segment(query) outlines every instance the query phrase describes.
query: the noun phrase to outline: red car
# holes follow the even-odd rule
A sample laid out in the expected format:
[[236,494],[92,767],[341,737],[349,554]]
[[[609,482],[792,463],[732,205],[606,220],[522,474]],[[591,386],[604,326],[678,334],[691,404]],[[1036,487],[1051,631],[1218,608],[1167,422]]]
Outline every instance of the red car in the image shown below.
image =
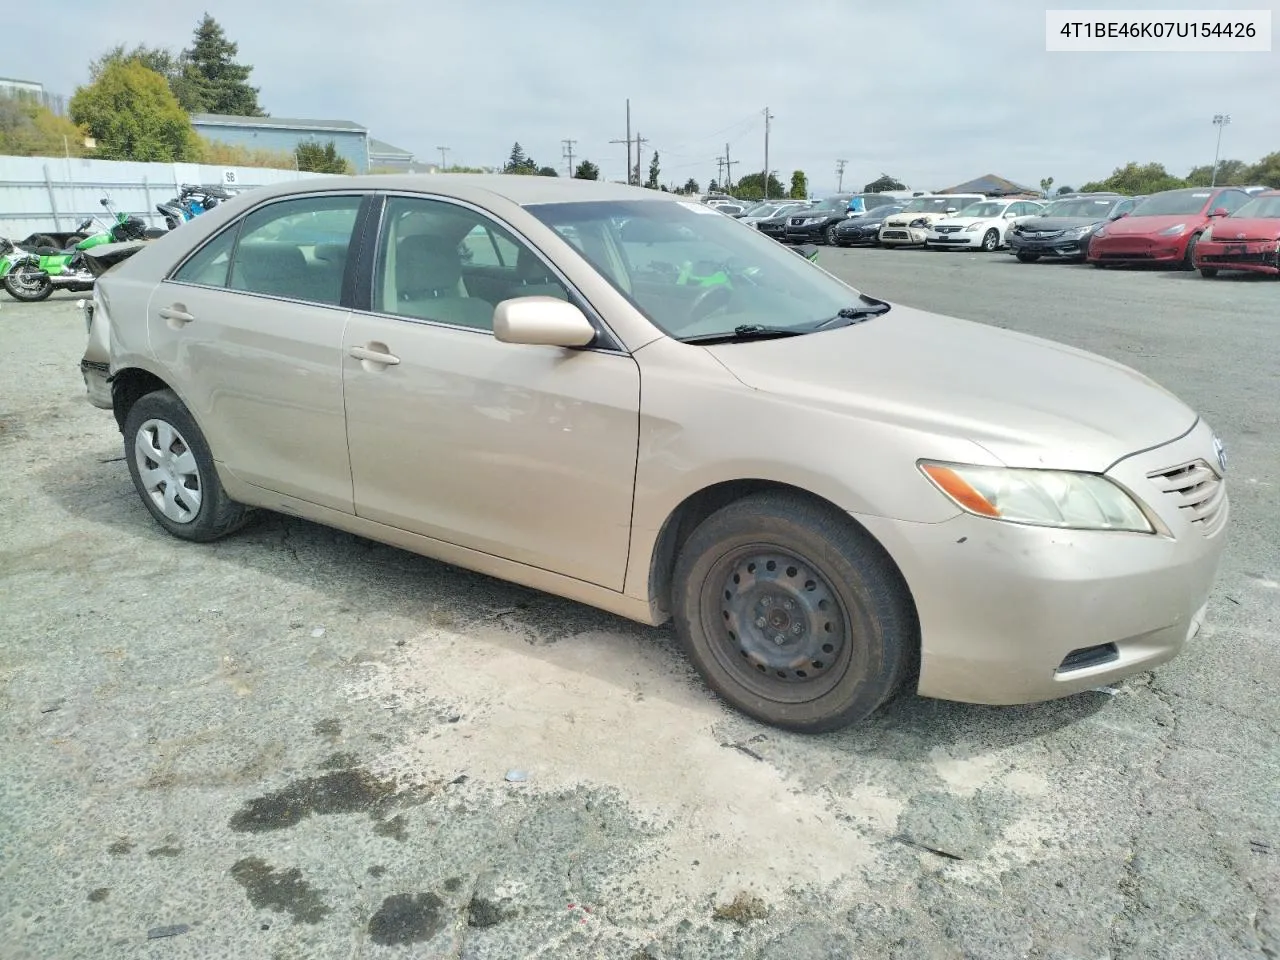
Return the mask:
[[1250,201],[1228,217],[1216,220],[1202,235],[1194,253],[1194,264],[1204,277],[1213,278],[1221,270],[1249,271],[1275,275],[1280,274],[1280,190],[1253,195]]
[[1245,205],[1253,198],[1240,188],[1223,187],[1219,188],[1185,188],[1152,194],[1127,216],[1102,226],[1092,235],[1086,259],[1096,267],[1157,263],[1172,264],[1181,269],[1192,270],[1199,237],[1212,220],[1227,216]]

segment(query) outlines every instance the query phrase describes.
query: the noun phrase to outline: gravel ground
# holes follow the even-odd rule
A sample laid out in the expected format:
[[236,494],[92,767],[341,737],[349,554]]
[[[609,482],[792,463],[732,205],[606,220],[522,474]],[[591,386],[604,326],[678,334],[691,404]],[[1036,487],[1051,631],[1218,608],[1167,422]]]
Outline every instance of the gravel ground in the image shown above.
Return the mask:
[[195,547],[167,537],[147,516],[130,484],[113,418],[85,402],[77,366],[85,335],[73,298],[0,306],[0,518],[0,925],[2,958],[517,958],[750,958],[760,960],[1017,958],[1228,960],[1280,956],[1280,712],[1274,692],[1280,607],[1279,283],[1016,262],[1008,255],[824,249],[819,262],[878,296],[1085,346],[1141,369],[1184,397],[1217,427],[1231,453],[1234,528],[1205,631],[1176,662],[1112,689],[1039,706],[1001,710],[905,698],[865,727],[805,738],[762,727],[719,706],[692,676],[668,634],[293,519],[269,515],[225,543]]

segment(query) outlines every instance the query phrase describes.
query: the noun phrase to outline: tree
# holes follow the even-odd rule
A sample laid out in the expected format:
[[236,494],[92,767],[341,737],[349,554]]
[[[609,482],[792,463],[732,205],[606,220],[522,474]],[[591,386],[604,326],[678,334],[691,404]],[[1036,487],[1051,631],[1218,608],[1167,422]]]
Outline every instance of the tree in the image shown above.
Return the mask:
[[902,183],[888,174],[882,173],[879,178],[863,186],[863,191],[869,193],[880,193],[890,191],[904,191],[908,188]]
[[204,109],[196,83],[184,74],[184,55],[176,55],[164,48],[152,48],[141,43],[130,50],[121,43],[89,64],[90,82],[96,82],[109,65],[135,61],[163,76],[183,109],[189,113],[198,113]]
[[68,154],[78,157],[85,155],[87,149],[84,145],[85,132],[69,119],[55,114],[40,103],[22,99],[0,96],[0,155],[21,156],[64,156]]
[[191,85],[190,102],[200,107],[198,111],[236,116],[265,116],[256,99],[260,89],[248,85],[248,79],[254,67],[237,63],[234,59],[239,45],[228,40],[220,24],[207,13],[194,32],[193,45],[182,53],[182,81]]
[[685,183],[681,191],[686,194],[696,194],[700,192],[698,182],[693,178],[689,178]]
[[77,89],[70,102],[70,118],[97,141],[95,156],[105,159],[170,162],[196,160],[199,156],[199,145],[187,115],[171,91],[164,77],[135,60],[107,64],[96,82]]
[[716,180],[713,179],[708,182],[707,193],[709,194],[713,194],[718,192],[720,188]]
[[807,179],[806,174],[802,171],[797,170],[793,172],[791,179],[790,188],[788,192],[788,197],[792,199],[806,199],[808,195]]
[[1142,165],[1131,162],[1123,167],[1116,168],[1110,176],[1102,181],[1085,184],[1079,189],[1084,192],[1113,191],[1129,195],[1147,195],[1166,190],[1181,188],[1187,186],[1186,181],[1171,175],[1161,163],[1149,163]]
[[538,174],[539,166],[527,155],[518,140],[513,146],[509,159],[502,172],[509,174],[528,175]]
[[1054,182],[1052,177],[1040,179],[1040,185],[1042,193],[1046,196],[1050,196],[1050,191]]
[[[733,192],[736,197],[749,200],[760,199],[765,196],[765,184],[763,172],[745,174],[735,186]],[[776,177],[771,174],[768,181],[768,197],[778,199],[785,197],[787,193],[787,189]]]
[[547,177],[559,177],[558,171],[555,168],[548,166],[544,166],[537,169],[537,175]]
[[577,166],[573,174],[573,178],[588,180],[598,180],[600,171],[597,165],[588,160],[583,160]]
[[1251,183],[1268,186],[1274,189],[1280,189],[1280,150],[1264,156],[1258,163],[1251,166],[1248,172],[1248,178]]
[[659,163],[659,155],[656,150],[652,156],[649,167],[648,176],[645,186],[650,189],[658,189],[660,172]]
[[351,174],[351,167],[347,160],[339,155],[334,141],[330,140],[324,145],[313,139],[298,144],[295,150],[297,169],[304,172],[310,172],[334,174]]
[[1067,194],[1077,192],[1070,186],[1064,185],[1059,187],[1057,191],[1057,195],[1061,196]]
[[[1249,178],[1250,166],[1241,160],[1223,160],[1218,163],[1216,178],[1216,185],[1220,186],[1229,185],[1247,185],[1252,182]],[[1208,164],[1192,168],[1186,179],[1189,186],[1208,186],[1215,181],[1213,164]]]

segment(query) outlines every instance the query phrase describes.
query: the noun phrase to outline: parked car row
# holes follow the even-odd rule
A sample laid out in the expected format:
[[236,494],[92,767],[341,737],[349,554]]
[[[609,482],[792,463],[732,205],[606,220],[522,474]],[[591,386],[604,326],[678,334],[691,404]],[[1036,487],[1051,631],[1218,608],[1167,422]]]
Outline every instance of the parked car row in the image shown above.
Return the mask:
[[[755,211],[741,219],[782,243],[823,243],[834,246],[874,245],[887,248],[968,249],[989,252],[1005,249],[1023,263],[1051,260],[1087,262],[1098,268],[1144,264],[1165,264],[1215,277],[1222,270],[1237,270],[1280,275],[1280,191],[1261,186],[1243,187],[1180,188],[1144,196],[1127,196],[1116,193],[1078,193],[1047,201],[1021,197],[991,198],[976,194],[923,195],[906,200],[878,194],[840,195],[800,207]],[[855,197],[865,213],[849,212]]]

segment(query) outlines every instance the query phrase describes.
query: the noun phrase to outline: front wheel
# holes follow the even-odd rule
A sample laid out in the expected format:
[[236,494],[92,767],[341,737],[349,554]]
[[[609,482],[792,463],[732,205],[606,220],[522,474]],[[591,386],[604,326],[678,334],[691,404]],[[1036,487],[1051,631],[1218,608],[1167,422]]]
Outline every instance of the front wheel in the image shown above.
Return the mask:
[[47,248],[62,249],[62,245],[54,238],[48,235],[36,235],[31,238],[30,247],[35,248]]
[[985,252],[994,252],[1000,247],[1000,235],[998,230],[994,229],[989,229],[984,235],[981,245],[981,249]]
[[1020,252],[1016,254],[1017,261],[1024,263],[1031,263],[1036,262],[1040,259],[1040,255],[1031,253]]
[[144,504],[160,526],[175,537],[189,541],[208,542],[221,538],[242,526],[248,516],[247,508],[229,498],[219,480],[208,444],[189,412],[171,390],[150,393],[137,401],[129,411],[124,423],[125,457],[135,486]]
[[87,239],[86,235],[80,234],[73,234],[67,238],[66,249],[73,249],[80,243]]
[[674,622],[686,653],[709,687],[731,705],[762,722],[799,732],[816,733],[839,729],[868,717],[896,693],[915,664],[919,640],[914,605],[895,565],[879,544],[842,514],[798,494],[771,492],[746,497],[723,508],[699,525],[681,550],[673,576]]
[[836,226],[832,225],[827,227],[825,231],[825,239],[827,244],[831,246],[839,246],[836,234]]
[[1199,239],[1199,234],[1193,234],[1189,239],[1182,263],[1181,262],[1180,269],[1188,271],[1194,269],[1194,255]]
[[34,263],[16,265],[4,278],[4,287],[9,294],[16,299],[25,302],[38,302],[47,299],[53,291],[53,285],[47,273]]
[[1203,267],[1199,271],[1204,278],[1215,278],[1219,272],[1217,268]]

